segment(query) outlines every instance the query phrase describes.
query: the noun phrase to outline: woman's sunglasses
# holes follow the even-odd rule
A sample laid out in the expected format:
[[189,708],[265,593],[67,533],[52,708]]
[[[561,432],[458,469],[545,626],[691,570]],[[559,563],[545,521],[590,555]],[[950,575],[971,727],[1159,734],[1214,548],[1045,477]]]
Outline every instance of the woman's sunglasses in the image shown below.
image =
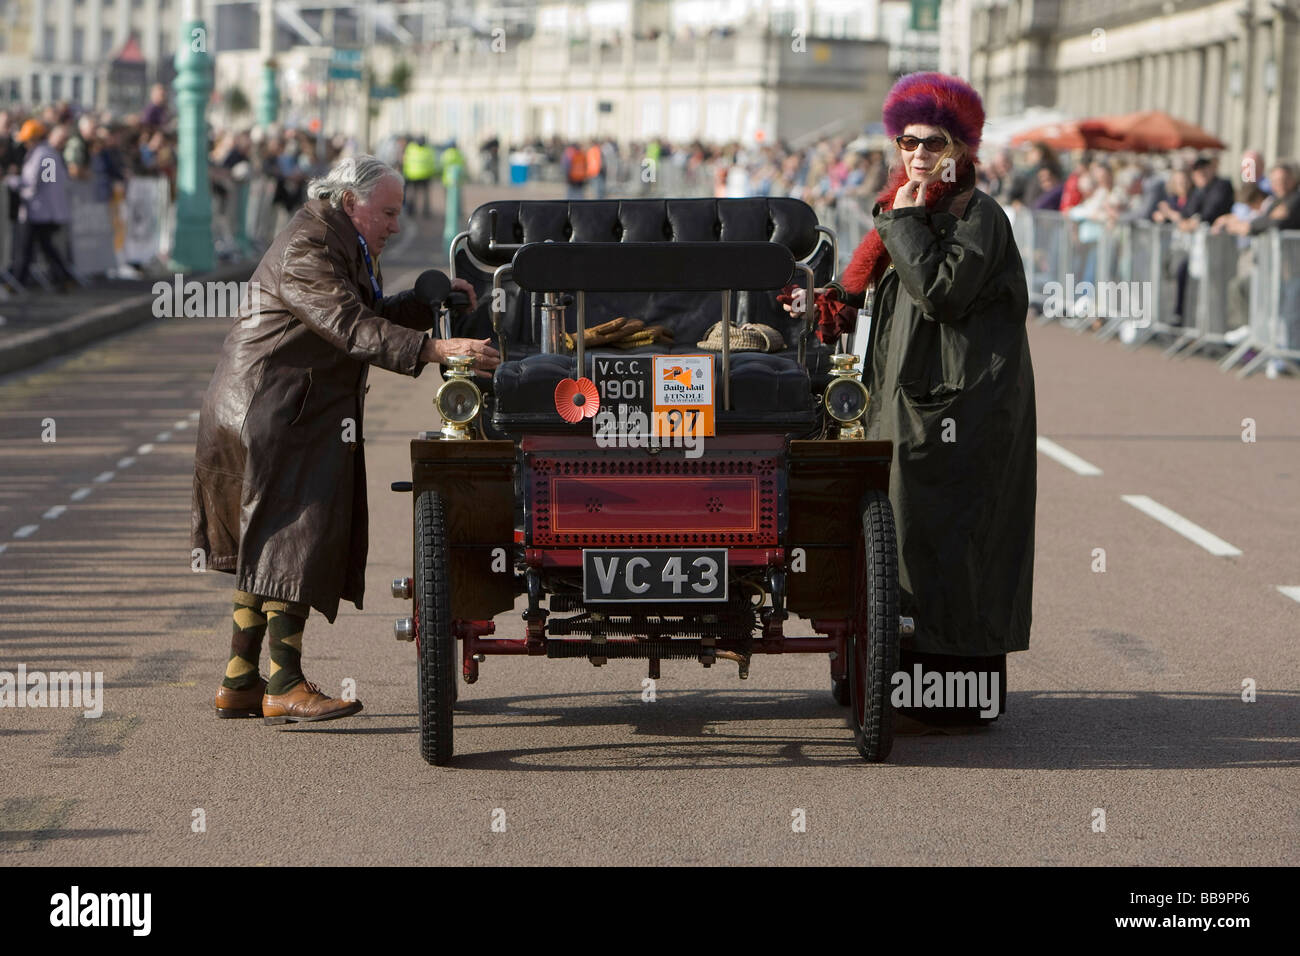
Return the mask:
[[945,137],[936,135],[922,139],[909,135],[901,135],[895,138],[896,144],[905,151],[915,151],[923,142],[928,152],[937,153],[948,147],[951,142]]

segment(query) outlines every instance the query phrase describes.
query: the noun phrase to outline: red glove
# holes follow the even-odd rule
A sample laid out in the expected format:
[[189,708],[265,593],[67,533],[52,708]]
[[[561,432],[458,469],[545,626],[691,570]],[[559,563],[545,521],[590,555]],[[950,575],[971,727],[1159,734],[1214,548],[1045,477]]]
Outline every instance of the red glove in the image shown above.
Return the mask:
[[[856,326],[857,310],[840,300],[840,290],[838,286],[833,285],[816,295],[814,304],[817,314],[817,334],[820,341],[824,343],[836,341],[843,332],[853,332]],[[806,288],[796,284],[790,284],[783,288],[777,296],[777,301],[782,304],[793,304],[795,291]]]

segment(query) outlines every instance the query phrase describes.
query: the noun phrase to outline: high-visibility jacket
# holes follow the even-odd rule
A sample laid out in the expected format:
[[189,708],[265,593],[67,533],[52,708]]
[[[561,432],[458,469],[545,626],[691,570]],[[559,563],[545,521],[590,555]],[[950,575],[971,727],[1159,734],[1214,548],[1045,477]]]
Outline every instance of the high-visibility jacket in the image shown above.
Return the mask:
[[452,167],[461,167],[461,175],[463,179],[463,169],[465,162],[463,155],[455,145],[445,148],[440,156],[443,183],[448,186],[452,185],[453,179],[456,174],[452,172]]
[[423,181],[432,179],[437,169],[437,163],[435,153],[432,147],[413,142],[407,144],[403,156],[403,176],[410,181]]
[[600,175],[602,167],[602,152],[600,146],[594,144],[589,146],[586,152],[586,173],[589,178],[593,178]]

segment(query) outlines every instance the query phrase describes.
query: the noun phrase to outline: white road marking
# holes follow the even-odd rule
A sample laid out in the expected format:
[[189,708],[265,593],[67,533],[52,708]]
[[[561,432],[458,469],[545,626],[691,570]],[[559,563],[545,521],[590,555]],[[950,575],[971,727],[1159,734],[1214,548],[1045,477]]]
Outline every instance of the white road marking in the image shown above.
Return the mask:
[[170,439],[172,434],[171,431],[162,431],[154,439],[155,442],[165,442]]
[[1121,495],[1122,500],[1192,541],[1215,556],[1227,556],[1240,555],[1242,551],[1166,507],[1143,495]]
[[188,416],[190,420],[198,420],[200,416],[200,412],[196,410],[192,412]]
[[115,475],[115,471],[104,471],[92,480],[97,483],[104,483],[112,480]]
[[14,538],[26,538],[34,534],[39,527],[36,523],[30,525],[26,525],[18,529],[14,534]]
[[92,489],[89,487],[83,487],[74,492],[70,496],[70,500],[75,501],[80,501],[87,497],[91,493]]
[[3,552],[7,550],[8,545],[7,543],[3,544],[0,544],[0,554],[5,553]]
[[67,506],[60,504],[61,505],[56,505],[47,510],[42,516],[44,519],[51,520],[56,519],[60,516],[67,510]]
[[129,467],[135,463],[136,458],[131,456],[127,456],[118,460],[116,467],[119,469],[124,469]]
[[172,425],[173,430],[184,430],[188,428],[190,424],[188,420],[179,420]]
[[1277,586],[1277,590],[1286,596],[1297,602],[1300,602],[1300,586]]
[[1102,470],[1048,439],[1042,436],[1037,437],[1037,450],[1051,458],[1081,476],[1097,476],[1103,474]]
[[154,445],[147,443],[137,447],[137,455],[146,455],[150,453],[154,450]]

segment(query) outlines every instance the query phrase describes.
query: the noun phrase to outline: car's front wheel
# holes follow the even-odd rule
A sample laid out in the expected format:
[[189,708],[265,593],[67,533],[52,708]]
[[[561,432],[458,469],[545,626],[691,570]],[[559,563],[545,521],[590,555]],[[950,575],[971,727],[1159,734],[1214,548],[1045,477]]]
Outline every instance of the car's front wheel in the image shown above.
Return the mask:
[[883,762],[892,750],[894,717],[890,696],[890,677],[897,670],[899,653],[898,564],[894,518],[888,495],[873,490],[864,497],[861,516],[862,532],[855,547],[854,564],[855,600],[847,663],[850,697],[850,716],[859,753],[869,762]]
[[421,756],[430,764],[441,765],[448,763],[453,753],[453,727],[452,714],[456,689],[456,644],[450,613],[449,555],[444,502],[435,491],[421,492],[416,502],[415,527],[415,613],[418,662],[418,690]]

